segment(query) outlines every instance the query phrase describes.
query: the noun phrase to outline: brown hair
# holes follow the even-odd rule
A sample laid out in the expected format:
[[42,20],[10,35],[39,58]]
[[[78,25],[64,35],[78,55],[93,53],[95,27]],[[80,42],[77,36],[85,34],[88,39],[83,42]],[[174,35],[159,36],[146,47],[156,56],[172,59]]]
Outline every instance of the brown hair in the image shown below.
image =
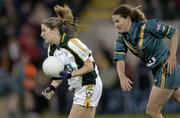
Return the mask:
[[77,23],[76,25],[73,21],[73,15],[70,8],[66,5],[62,6],[56,5],[54,8],[54,10],[57,15],[57,17],[53,17],[47,18],[42,21],[42,25],[43,24],[52,29],[56,27],[58,27],[60,33],[65,33],[69,35],[70,36],[75,36],[77,34],[78,30]]
[[131,6],[127,4],[123,4],[118,7],[116,8],[115,9],[113,12],[113,15],[119,15],[124,18],[127,18],[129,16],[133,22],[134,20],[141,21],[146,21],[146,19],[144,13],[138,9],[139,7],[139,6],[134,8]]

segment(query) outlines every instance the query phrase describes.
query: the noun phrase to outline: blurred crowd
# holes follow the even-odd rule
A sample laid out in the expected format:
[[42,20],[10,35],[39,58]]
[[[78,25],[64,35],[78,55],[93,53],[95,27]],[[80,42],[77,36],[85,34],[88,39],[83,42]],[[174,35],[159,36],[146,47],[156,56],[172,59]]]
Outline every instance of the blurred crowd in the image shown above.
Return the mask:
[[[57,4],[62,5],[65,3],[71,8],[75,17],[81,18],[84,11],[93,0],[0,0],[0,107],[0,115],[4,114],[10,117],[20,116],[25,114],[38,115],[45,112],[50,112],[56,114],[65,114],[69,112],[72,99],[72,93],[67,91],[67,82],[65,82],[58,88],[56,96],[49,102],[42,97],[41,94],[42,89],[49,84],[50,80],[43,74],[41,67],[43,61],[47,56],[47,45],[45,44],[40,36],[41,28],[41,22],[44,18],[55,15],[52,8]],[[99,40],[97,44],[99,44],[98,50],[93,50],[96,62],[99,67],[101,77],[103,81],[104,88],[102,97],[98,109],[98,113],[142,113],[144,112],[152,82],[152,74],[141,61],[130,60],[130,63],[127,63],[126,68],[126,74],[131,78],[133,78],[134,84],[134,90],[129,93],[122,93],[120,89],[116,71],[115,64],[112,59],[112,47],[110,48],[104,43]],[[148,18],[158,18],[167,20],[178,20],[180,17],[180,0],[146,0],[142,2],[144,11]],[[170,101],[164,111],[169,112],[180,112],[180,107],[173,102]],[[120,0],[119,3],[126,3],[128,0]],[[178,60],[180,63],[180,55],[178,55]],[[135,68],[132,63],[136,63]]]

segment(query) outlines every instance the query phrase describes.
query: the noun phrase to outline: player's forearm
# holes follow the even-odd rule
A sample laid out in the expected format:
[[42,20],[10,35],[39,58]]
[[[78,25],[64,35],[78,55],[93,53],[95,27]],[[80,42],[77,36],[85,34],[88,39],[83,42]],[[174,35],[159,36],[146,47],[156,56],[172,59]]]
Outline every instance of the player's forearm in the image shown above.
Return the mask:
[[89,59],[84,63],[84,66],[79,69],[72,72],[72,77],[80,76],[88,73],[92,71],[93,71],[94,68],[93,65],[92,61]]
[[176,56],[177,49],[178,45],[178,32],[177,29],[171,40],[170,51],[170,56]]
[[52,86],[56,88],[62,83],[62,80],[53,80],[51,83]]
[[120,60],[118,61],[117,62],[117,70],[119,78],[119,79],[124,78],[125,74],[125,63],[122,59],[122,61]]

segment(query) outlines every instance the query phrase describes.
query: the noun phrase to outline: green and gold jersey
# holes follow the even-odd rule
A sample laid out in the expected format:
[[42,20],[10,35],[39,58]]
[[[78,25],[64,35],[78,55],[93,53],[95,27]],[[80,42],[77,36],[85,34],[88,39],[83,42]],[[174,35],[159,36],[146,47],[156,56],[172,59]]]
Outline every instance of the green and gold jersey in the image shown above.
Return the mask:
[[176,30],[175,28],[171,26],[161,22],[159,20],[155,19],[151,20],[146,21],[148,22],[140,22],[134,21],[129,32],[121,33],[120,33],[115,45],[114,50],[114,59],[115,61],[120,60],[124,60],[128,49],[135,55],[139,57],[142,61],[146,63],[147,67],[152,68],[153,68],[162,63],[166,60],[169,55],[169,50],[163,40],[165,38],[171,39],[174,34]]
[[[91,50],[82,42],[77,38],[70,38],[64,33],[62,36],[61,41],[59,45],[50,45],[49,48],[48,55],[52,55],[50,56],[56,55],[60,55],[60,53],[55,53],[57,52],[61,52],[61,54],[63,50],[66,50],[66,55],[68,59],[64,59],[65,63],[67,60],[71,60],[69,61],[70,65],[72,62],[76,64],[74,65],[77,65],[77,69],[81,68],[83,66],[87,59],[90,59],[92,61],[94,68],[94,70],[93,71],[86,74],[82,75],[82,86],[92,84],[96,84],[96,80],[95,80],[99,74],[98,70],[93,58]],[[68,63],[67,65],[66,63],[66,67],[71,68]]]

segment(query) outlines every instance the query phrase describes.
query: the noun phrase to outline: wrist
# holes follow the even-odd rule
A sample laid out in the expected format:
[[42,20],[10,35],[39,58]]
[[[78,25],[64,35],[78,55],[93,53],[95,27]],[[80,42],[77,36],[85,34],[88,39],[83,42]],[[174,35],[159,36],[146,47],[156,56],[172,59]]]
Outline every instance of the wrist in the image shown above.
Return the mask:
[[119,79],[125,79],[126,77],[127,76],[123,74],[123,75],[118,76],[121,78]]
[[174,53],[170,52],[170,56],[176,56],[176,53]]
[[49,86],[51,90],[55,91],[57,89],[52,85]]

